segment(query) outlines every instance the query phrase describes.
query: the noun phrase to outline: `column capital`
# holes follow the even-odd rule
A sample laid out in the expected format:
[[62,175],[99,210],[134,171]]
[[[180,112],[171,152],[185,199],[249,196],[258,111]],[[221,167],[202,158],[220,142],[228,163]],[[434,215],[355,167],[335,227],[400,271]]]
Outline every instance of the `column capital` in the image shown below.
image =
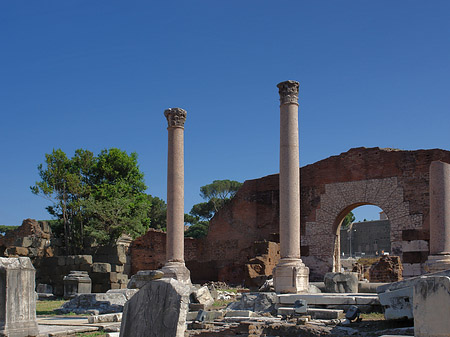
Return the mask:
[[184,109],[178,108],[169,108],[164,111],[164,114],[168,122],[168,128],[184,128],[184,124],[186,120],[187,113]]
[[280,101],[280,105],[287,104],[297,104],[298,106],[299,83],[299,82],[291,80],[290,80],[279,83],[277,86],[279,89]]

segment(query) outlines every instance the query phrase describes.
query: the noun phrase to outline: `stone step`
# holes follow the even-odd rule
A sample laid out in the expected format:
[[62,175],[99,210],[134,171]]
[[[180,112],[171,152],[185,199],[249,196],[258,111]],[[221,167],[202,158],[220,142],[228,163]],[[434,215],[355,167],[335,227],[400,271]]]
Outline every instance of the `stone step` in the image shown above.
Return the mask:
[[[312,319],[337,319],[343,317],[344,313],[344,311],[343,310],[335,309],[330,309],[312,308],[308,308],[307,315],[311,316]],[[279,308],[278,309],[278,314],[281,315],[293,315],[295,310],[291,307],[281,307]]]
[[323,293],[321,294],[284,294],[278,295],[278,303],[284,306],[288,305],[292,305],[298,300],[305,300],[309,306],[316,305],[380,305],[379,299],[376,294],[344,293]]

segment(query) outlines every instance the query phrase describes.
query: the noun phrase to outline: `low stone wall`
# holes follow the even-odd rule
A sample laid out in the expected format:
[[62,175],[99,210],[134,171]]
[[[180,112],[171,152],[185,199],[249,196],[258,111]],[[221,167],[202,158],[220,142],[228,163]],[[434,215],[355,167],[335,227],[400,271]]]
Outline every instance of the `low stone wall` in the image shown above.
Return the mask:
[[[48,284],[52,285],[54,294],[58,296],[62,296],[64,292],[64,283],[63,278],[72,271],[87,271],[92,281],[92,291],[96,293],[102,293],[112,289],[125,289],[129,280],[128,275],[124,273],[125,268],[124,264],[100,262],[95,262],[97,256],[87,255],[74,255],[72,256],[59,256],[39,259],[35,262],[36,272],[36,283]],[[111,260],[117,260],[117,256],[111,255]]]

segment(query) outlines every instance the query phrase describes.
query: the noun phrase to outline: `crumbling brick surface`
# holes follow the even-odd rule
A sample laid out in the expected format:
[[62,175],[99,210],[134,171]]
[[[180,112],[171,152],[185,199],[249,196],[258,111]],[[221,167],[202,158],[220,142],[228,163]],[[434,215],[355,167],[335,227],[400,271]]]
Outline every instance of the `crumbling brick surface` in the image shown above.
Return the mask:
[[[355,148],[346,152],[301,168],[301,245],[302,259],[310,269],[311,281],[321,281],[326,272],[339,271],[340,263],[338,228],[343,217],[355,207],[367,204],[379,206],[385,212],[391,224],[390,234],[392,251],[390,253],[403,259],[402,245],[405,238],[417,240],[429,240],[429,167],[432,161],[439,160],[450,164],[450,152],[440,149],[408,151],[374,148]],[[195,269],[190,271],[194,278],[197,271],[207,273],[212,280],[232,279],[234,283],[242,283],[245,278],[245,266],[252,257],[252,247],[255,241],[270,240],[279,230],[279,194],[278,175],[271,175],[262,178],[246,181],[231,202],[218,212],[211,221],[208,236],[195,248],[202,252],[196,255],[187,248],[187,255],[196,259],[186,258],[186,265],[191,264]],[[145,259],[148,266],[157,266],[164,262],[165,253],[158,247],[151,248],[139,238],[139,244],[146,252],[142,251],[139,264]],[[417,254],[406,254],[411,263],[422,263],[425,254],[421,252]],[[133,271],[141,269],[135,263],[132,258]]]
[[395,282],[399,281],[403,279],[402,274],[403,269],[402,264],[398,256],[382,256],[379,261],[372,265],[369,270],[369,282],[383,282],[388,283]]
[[[24,219],[21,226],[14,230],[8,233],[4,236],[0,236],[0,246],[4,246],[5,248],[15,246],[16,239],[31,236],[36,238],[49,239],[51,234],[48,224],[44,222],[39,223],[39,222],[33,219]],[[43,228],[48,230],[44,232]]]

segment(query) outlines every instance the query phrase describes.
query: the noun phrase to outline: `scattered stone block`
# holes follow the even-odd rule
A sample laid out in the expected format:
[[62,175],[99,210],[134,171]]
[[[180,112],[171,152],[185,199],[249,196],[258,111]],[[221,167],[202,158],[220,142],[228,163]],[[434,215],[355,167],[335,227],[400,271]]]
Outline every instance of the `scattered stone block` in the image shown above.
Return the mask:
[[110,289],[112,290],[108,290],[107,293],[119,293],[124,295],[126,299],[127,300],[131,299],[131,297],[135,295],[138,291],[138,289]]
[[58,311],[59,313],[64,314],[70,313],[72,312],[78,314],[92,314],[97,315],[101,314],[114,313],[122,312],[125,304],[127,300],[124,294],[119,292],[117,293],[109,293],[87,294],[80,294],[73,298],[68,302],[64,303]]
[[199,288],[194,288],[194,290],[191,294],[191,298],[192,298],[194,303],[198,303],[203,305],[205,307],[203,308],[208,308],[212,306],[214,302],[214,300],[210,293],[208,287],[204,286]]
[[111,271],[119,273],[123,273],[124,271],[124,265],[122,265],[112,264],[111,267]]
[[29,252],[28,248],[22,247],[8,247],[5,252],[5,255],[10,256],[28,256]]
[[93,263],[93,259],[92,255],[75,255],[74,258],[74,264],[76,265],[87,264],[92,265]]
[[92,264],[92,271],[96,273],[107,273],[111,272],[111,264],[107,263],[101,263],[97,262]]
[[258,314],[252,311],[248,310],[229,310],[231,311],[226,311],[225,316],[226,317],[257,317],[258,315]]
[[277,294],[273,292],[268,292],[266,293],[243,293],[240,300],[237,302],[233,302],[228,305],[227,309],[232,310],[250,310],[256,312],[261,312],[276,313]]
[[53,292],[53,287],[51,285],[47,284],[38,284],[36,288],[36,292],[38,293],[47,294],[52,294]]
[[351,272],[344,272],[342,273],[326,273],[324,279],[326,293],[358,293],[358,274]]
[[36,306],[35,283],[35,270],[29,257],[20,257],[18,258],[0,258],[0,336],[9,336],[13,337],[30,336],[37,336],[39,332],[36,320]]
[[177,280],[164,278],[148,282],[126,303],[123,314],[120,335],[122,337],[136,336],[157,337],[184,337],[187,310],[189,301],[190,287]]
[[117,322],[121,322],[122,318],[122,313],[114,313],[112,314],[96,315],[88,317],[88,323],[91,324],[100,323]]
[[[414,288],[415,284],[421,280],[421,277],[415,277],[381,286],[376,289],[382,306],[384,307],[385,317],[387,320],[404,318],[413,319],[414,315],[413,314]],[[427,277],[442,276],[450,277],[450,269],[445,271],[439,272],[427,275]]]
[[435,276],[433,277],[423,277],[418,280],[414,286],[414,297],[413,301],[414,309],[414,333],[416,337],[441,336],[450,336],[450,278],[445,276]]
[[197,311],[200,310],[205,310],[205,304],[199,303],[189,303],[189,310]]
[[88,274],[86,271],[71,271],[69,275],[65,276],[63,280],[64,282],[64,298],[67,299],[72,298],[80,294],[84,294],[91,293],[92,284]]

